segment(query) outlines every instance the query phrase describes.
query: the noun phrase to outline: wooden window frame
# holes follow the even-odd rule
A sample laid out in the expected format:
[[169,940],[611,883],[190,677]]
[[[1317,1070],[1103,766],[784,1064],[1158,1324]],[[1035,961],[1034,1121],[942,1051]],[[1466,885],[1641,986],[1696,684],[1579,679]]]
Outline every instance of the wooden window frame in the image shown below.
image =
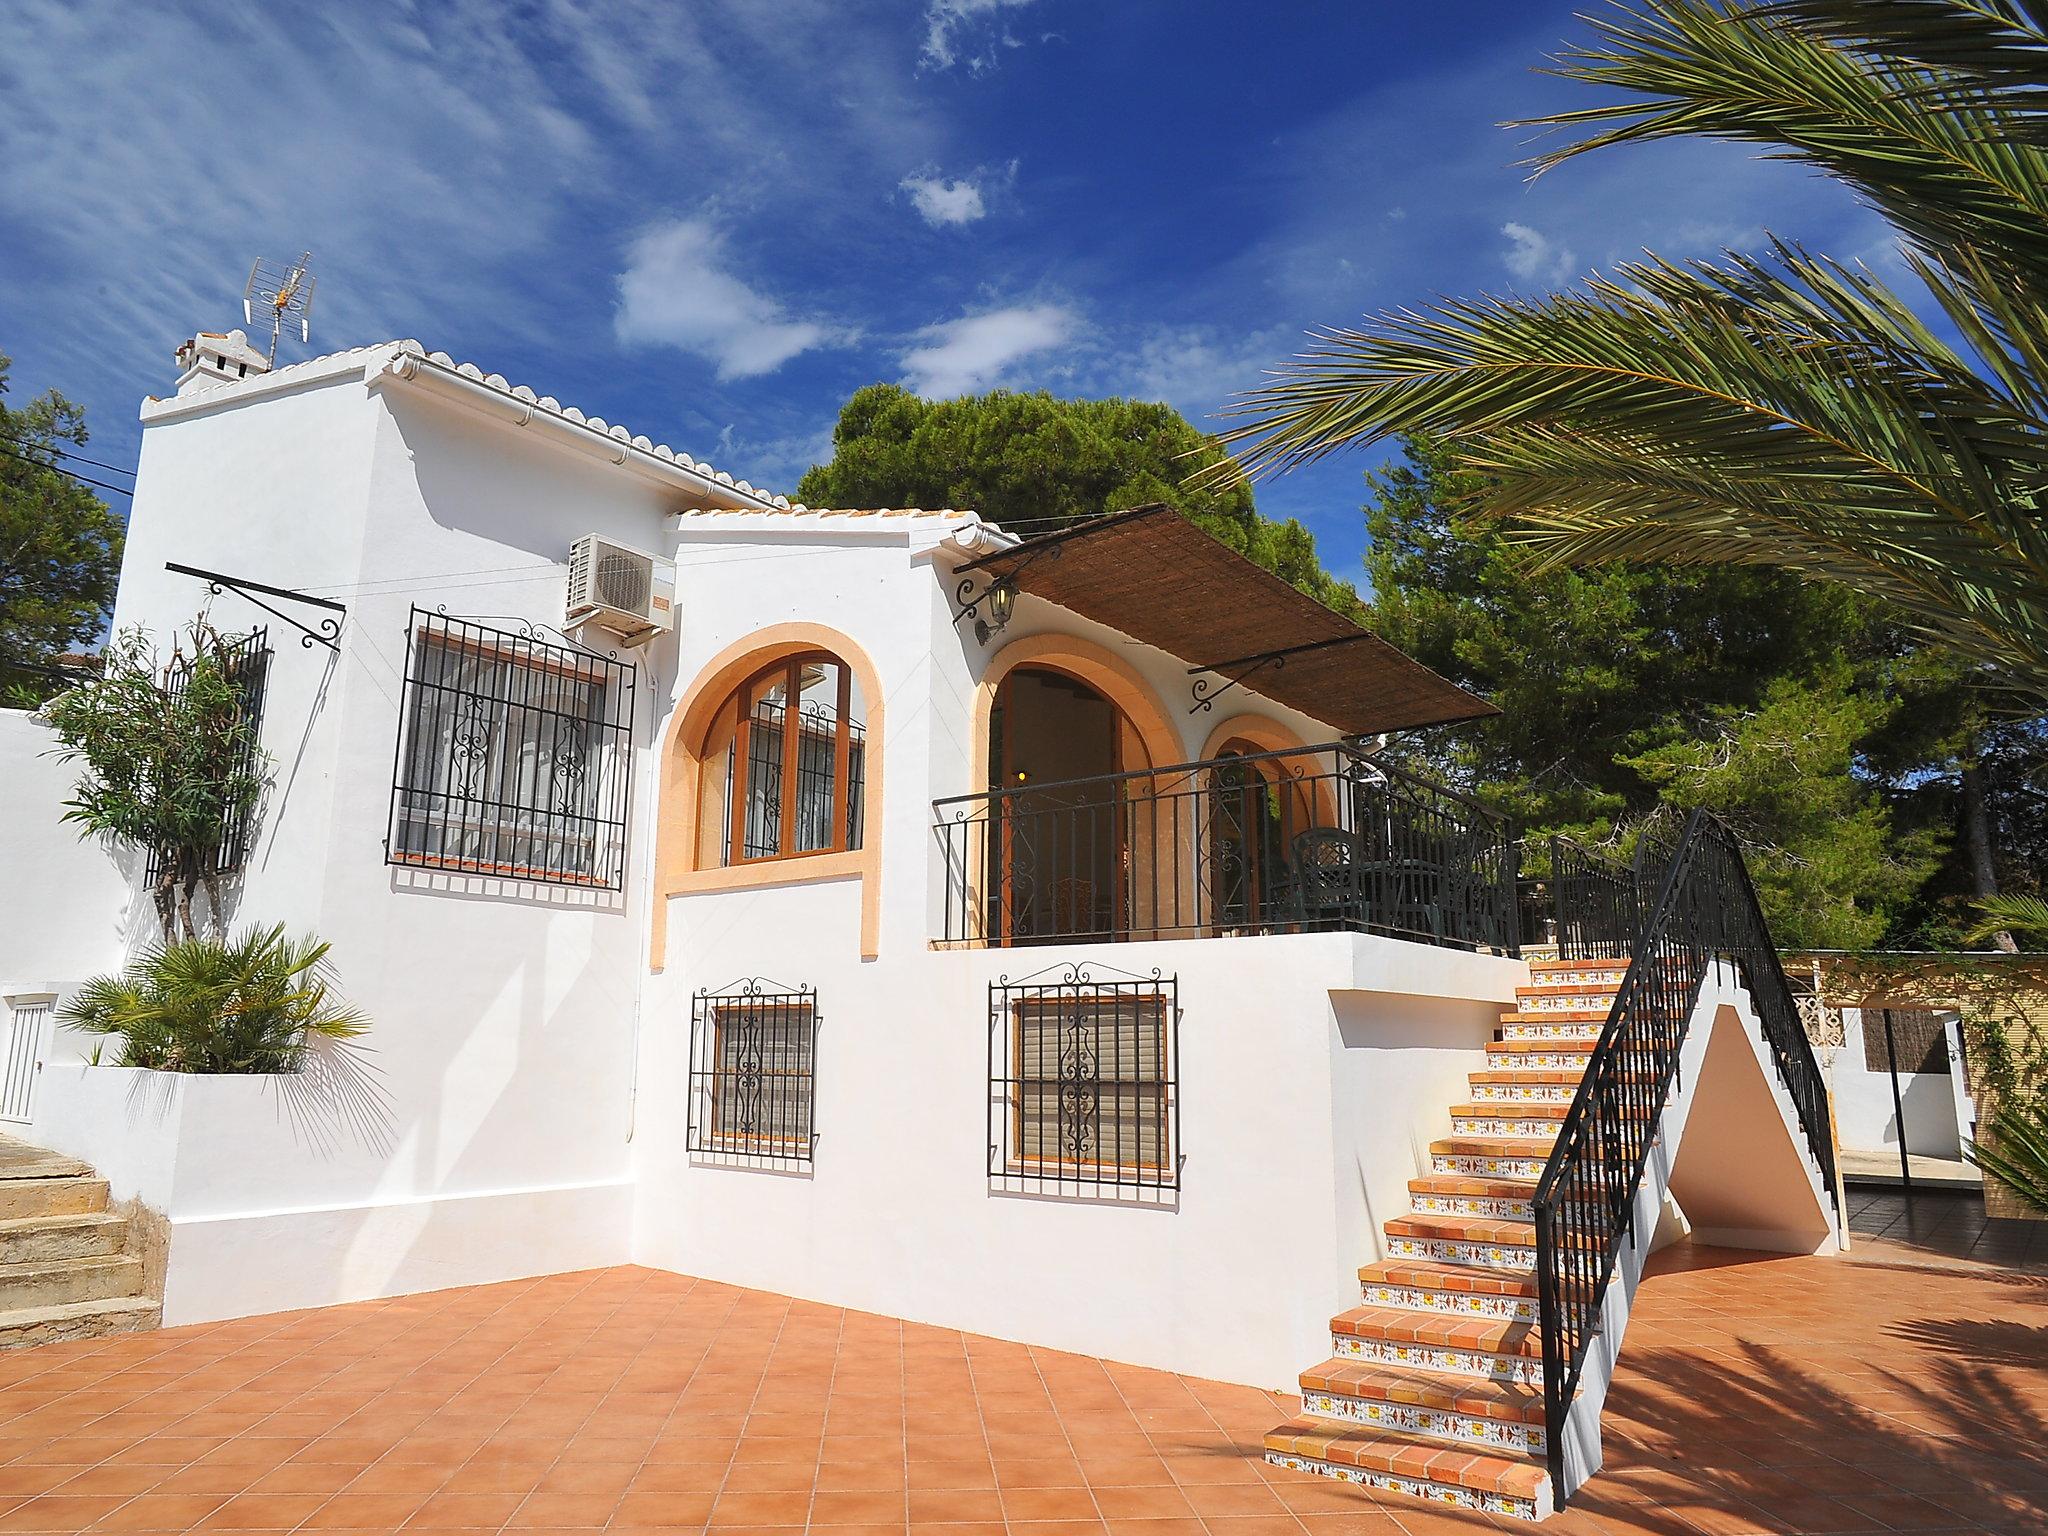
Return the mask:
[[[854,721],[852,717],[853,668],[833,652],[819,650],[786,656],[749,675],[728,701],[734,721],[729,753],[724,866],[735,868],[855,851],[862,845],[853,835],[856,811],[852,783]],[[796,847],[804,739],[822,740],[822,733],[807,727],[803,718],[801,676],[805,666],[822,664],[837,671],[832,747],[833,777],[829,843],[815,848]],[[777,679],[782,682],[784,703],[777,773],[779,784],[777,851],[751,855],[747,850],[746,832],[753,794],[755,762],[749,738],[756,727],[753,695]],[[871,770],[864,761],[867,747],[863,730],[863,786]],[[861,837],[865,837],[865,816],[860,817]]]
[[[1009,1115],[1011,1122],[1010,1152],[1005,1171],[1017,1175],[1060,1174],[1084,1178],[1159,1175],[1174,1167],[1177,1157],[1171,1102],[1177,1087],[1170,1014],[1173,1004],[1164,993],[1125,993],[1103,991],[1010,1000],[1011,1028]],[[1154,1090],[1157,1101],[1158,1159],[1148,1161],[1142,1154],[1127,1160],[1058,1158],[1026,1153],[1025,1089],[1059,1088],[1058,1076],[1027,1075],[1024,1066],[1026,1012],[1036,1007],[1055,1009],[1082,1002],[1106,1011],[1137,1004],[1140,1023],[1150,1025],[1156,1036],[1158,1070],[1155,1078],[1135,1077],[1127,1080],[1131,1087]],[[1098,1049],[1101,1036],[1101,1013],[1095,1018]],[[1098,1109],[1102,1083],[1097,1079]]]

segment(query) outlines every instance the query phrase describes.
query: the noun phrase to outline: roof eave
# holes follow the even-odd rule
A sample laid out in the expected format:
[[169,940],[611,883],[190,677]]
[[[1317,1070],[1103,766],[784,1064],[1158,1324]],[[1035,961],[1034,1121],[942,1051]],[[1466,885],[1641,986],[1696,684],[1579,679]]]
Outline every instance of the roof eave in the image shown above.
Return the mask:
[[595,418],[585,419],[546,408],[538,399],[523,399],[520,393],[496,387],[483,376],[473,378],[460,368],[407,349],[373,359],[364,370],[364,385],[373,390],[394,385],[408,387],[459,406],[499,425],[536,430],[548,441],[614,465],[660,485],[689,494],[694,500],[737,510],[780,511],[782,504],[770,495],[724,476]]

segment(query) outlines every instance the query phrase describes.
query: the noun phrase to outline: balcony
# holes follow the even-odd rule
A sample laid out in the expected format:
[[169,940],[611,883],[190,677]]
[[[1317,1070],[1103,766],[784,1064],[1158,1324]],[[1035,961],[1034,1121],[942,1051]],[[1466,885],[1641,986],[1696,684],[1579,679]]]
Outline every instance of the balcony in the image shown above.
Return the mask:
[[1507,821],[1463,794],[1435,785],[1347,741],[1285,751],[1233,753],[1204,761],[1051,782],[1025,782],[934,802],[935,828],[946,870],[942,944],[987,947],[1336,931],[1371,933],[1430,944],[1509,954],[1518,953],[1517,848]]

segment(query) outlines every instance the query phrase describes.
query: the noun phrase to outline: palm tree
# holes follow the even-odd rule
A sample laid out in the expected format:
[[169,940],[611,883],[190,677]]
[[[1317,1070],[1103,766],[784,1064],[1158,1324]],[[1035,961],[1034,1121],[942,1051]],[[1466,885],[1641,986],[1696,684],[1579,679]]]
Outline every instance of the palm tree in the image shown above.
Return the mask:
[[1676,262],[1651,257],[1543,298],[1488,297],[1384,314],[1361,329],[1331,329],[1240,401],[1230,441],[1247,470],[1286,468],[1397,433],[1439,437],[1484,481],[1474,513],[1508,519],[1550,564],[1611,561],[1772,564],[1890,599],[1910,629],[1960,651],[2027,713],[2048,701],[2048,113],[2048,6],[2033,0],[1803,0],[1774,4],[1640,0],[1594,21],[1594,41],[1556,60],[1555,72],[1620,94],[1616,102],[1537,120],[1580,135],[1534,162],[1539,172],[1603,146],[1691,135],[1757,144],[1843,180],[1896,227],[1904,257],[1953,339],[1875,275],[1776,241],[1762,255]]

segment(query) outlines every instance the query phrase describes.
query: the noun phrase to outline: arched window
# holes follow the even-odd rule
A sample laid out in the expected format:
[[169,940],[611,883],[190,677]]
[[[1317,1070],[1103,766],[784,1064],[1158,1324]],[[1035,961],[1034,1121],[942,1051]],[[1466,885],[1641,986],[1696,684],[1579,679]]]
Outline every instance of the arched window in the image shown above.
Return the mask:
[[757,672],[725,701],[713,721],[701,760],[698,867],[715,867],[857,849],[862,846],[866,743],[864,702],[850,668],[830,652],[810,652],[781,658]]

